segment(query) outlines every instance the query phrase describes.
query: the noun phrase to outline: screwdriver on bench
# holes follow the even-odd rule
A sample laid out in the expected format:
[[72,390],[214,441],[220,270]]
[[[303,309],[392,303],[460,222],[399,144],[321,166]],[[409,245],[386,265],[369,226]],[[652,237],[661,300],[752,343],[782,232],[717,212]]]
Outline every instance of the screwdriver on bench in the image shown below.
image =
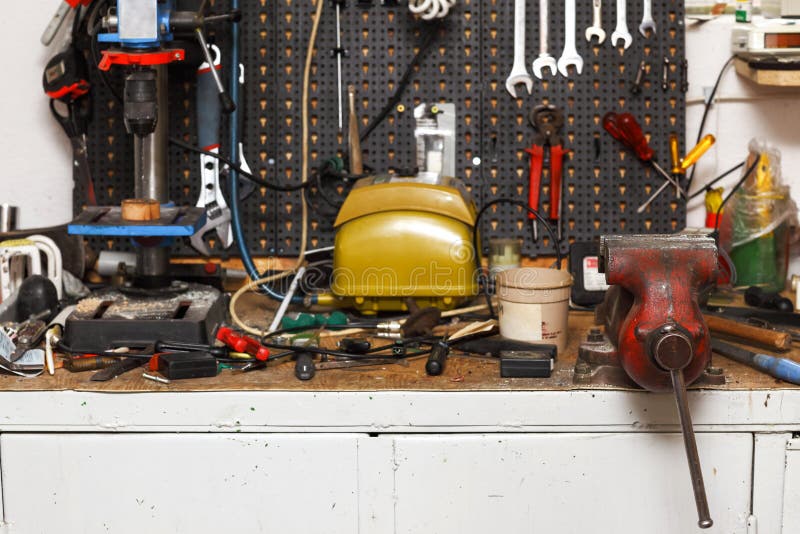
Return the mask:
[[672,175],[666,172],[654,159],[654,151],[650,146],[639,124],[633,116],[629,113],[618,114],[611,112],[605,114],[602,121],[603,127],[610,135],[622,143],[628,148],[633,151],[639,160],[643,162],[648,163],[670,183],[675,186],[679,193],[686,197],[686,192]]
[[736,361],[755,368],[777,379],[794,384],[800,385],[800,364],[789,359],[769,355],[755,352],[720,341],[712,338],[712,349],[713,351]]

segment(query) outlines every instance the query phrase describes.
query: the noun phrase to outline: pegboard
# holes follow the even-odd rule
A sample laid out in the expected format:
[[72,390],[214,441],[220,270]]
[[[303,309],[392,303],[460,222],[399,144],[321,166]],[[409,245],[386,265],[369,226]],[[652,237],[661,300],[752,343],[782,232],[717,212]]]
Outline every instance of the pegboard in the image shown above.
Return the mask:
[[[616,19],[615,3],[606,1],[602,5],[603,25],[608,37],[602,45],[587,44],[583,33],[591,23],[591,3],[581,3],[576,14],[577,50],[584,60],[583,74],[548,76],[535,82],[531,96],[519,85],[517,100],[506,93],[505,82],[513,60],[513,0],[459,0],[437,31],[437,39],[417,67],[401,103],[362,145],[365,163],[377,172],[400,172],[413,168],[415,156],[413,107],[424,102],[454,102],[457,109],[457,170],[479,206],[502,196],[527,201],[529,159],[524,150],[535,136],[527,115],[539,103],[555,104],[564,112],[563,143],[570,152],[564,161],[563,196],[563,252],[572,241],[588,240],[605,233],[673,232],[685,226],[685,203],[669,188],[642,214],[635,213],[638,206],[664,180],[601,130],[600,120],[607,111],[634,113],[664,166],[669,162],[669,134],[683,138],[686,100],[681,90],[680,63],[684,57],[683,1],[653,0],[657,34],[646,40],[637,30],[644,6],[629,1],[627,21],[634,42],[626,51],[609,43]],[[303,66],[316,0],[243,1],[242,54],[245,72],[242,114],[245,157],[254,172],[271,181],[294,185],[301,180],[301,101]],[[385,105],[431,24],[412,17],[404,3],[349,0],[341,11],[342,45],[349,52],[343,59],[343,86],[356,85],[358,116],[362,129]],[[335,11],[326,1],[318,37],[310,91],[310,165],[317,168],[330,157],[347,155],[347,134],[338,130]],[[95,118],[90,134],[91,161],[99,202],[115,204],[132,193],[131,143],[113,100],[99,83],[95,83]],[[258,189],[242,203],[247,244],[254,255],[297,255],[300,235],[300,194]],[[516,236],[524,239],[524,255],[552,254],[552,246],[541,227],[537,243],[531,241],[527,216],[515,206],[500,206],[486,214],[481,234],[486,238]],[[323,195],[315,186],[309,190],[309,247],[330,246],[333,241],[333,219],[347,189],[340,183],[326,183]],[[171,134],[195,142],[193,72],[191,68],[170,67]],[[198,195],[199,157],[170,147],[171,195],[177,203],[193,205]],[[563,47],[564,21],[562,4],[550,0],[550,53],[557,59]],[[538,54],[538,0],[527,1],[527,68]],[[640,94],[629,91],[641,60],[648,71]],[[661,87],[662,58],[670,58],[667,89]],[[546,212],[550,184],[544,176],[541,209]],[[196,254],[185,244],[175,243],[176,255]],[[216,13],[227,8],[227,2],[216,0],[210,8]],[[76,207],[80,207],[84,192],[76,188]],[[226,51],[225,35],[216,39]],[[214,253],[225,255],[214,242]]]

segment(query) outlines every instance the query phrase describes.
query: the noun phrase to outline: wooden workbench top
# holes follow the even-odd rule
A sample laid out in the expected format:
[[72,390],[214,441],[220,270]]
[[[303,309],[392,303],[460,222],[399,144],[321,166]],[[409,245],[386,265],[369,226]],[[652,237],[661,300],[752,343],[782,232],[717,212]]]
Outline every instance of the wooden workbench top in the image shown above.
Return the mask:
[[[142,371],[134,370],[107,382],[93,382],[89,380],[93,372],[73,373],[58,368],[54,376],[45,374],[36,378],[28,379],[4,374],[0,375],[0,391],[56,391],[63,390],[113,392],[194,391],[383,391],[401,390],[420,391],[562,391],[586,389],[620,389],[572,384],[572,370],[577,356],[578,346],[593,322],[593,313],[571,312],[569,321],[570,335],[568,350],[558,356],[551,379],[511,379],[499,377],[499,361],[472,357],[449,357],[444,375],[436,377],[427,376],[424,369],[426,357],[409,360],[406,365],[395,364],[347,369],[318,371],[313,381],[301,382],[294,377],[294,363],[289,361],[276,362],[265,369],[246,373],[223,370],[217,377],[174,381],[168,384],[158,383],[142,378]],[[727,383],[722,386],[710,386],[705,389],[735,390],[800,389],[796,386],[776,380],[760,372],[714,354],[714,366],[724,368]],[[800,351],[793,350],[788,356],[800,361]]]

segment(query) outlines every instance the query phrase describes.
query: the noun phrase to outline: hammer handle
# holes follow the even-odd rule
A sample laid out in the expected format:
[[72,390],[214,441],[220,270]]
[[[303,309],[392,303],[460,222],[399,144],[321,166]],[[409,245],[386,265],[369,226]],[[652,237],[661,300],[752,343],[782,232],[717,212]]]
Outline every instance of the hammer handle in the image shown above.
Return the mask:
[[711,332],[733,336],[738,338],[780,351],[785,351],[791,348],[792,339],[790,333],[775,331],[712,315],[703,315]]

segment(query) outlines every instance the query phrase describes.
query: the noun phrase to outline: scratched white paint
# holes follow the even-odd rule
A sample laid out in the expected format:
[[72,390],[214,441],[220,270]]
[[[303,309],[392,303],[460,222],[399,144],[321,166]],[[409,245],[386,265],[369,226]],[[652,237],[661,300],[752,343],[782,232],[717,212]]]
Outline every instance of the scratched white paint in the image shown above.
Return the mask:
[[800,444],[796,438],[789,442],[788,449],[786,455],[786,467],[785,482],[783,498],[783,533],[788,534],[800,532],[800,501]]
[[[456,393],[413,391],[346,392],[168,392],[110,394],[72,391],[52,392],[0,392],[0,432],[41,431],[107,431],[130,432],[146,431],[275,432],[456,432],[494,432],[612,430],[639,432],[678,429],[678,421],[673,399],[670,395],[628,391],[553,391],[460,392]],[[761,391],[690,391],[689,400],[695,425],[702,430],[725,431],[800,431],[800,389]]]
[[[755,434],[754,441],[753,484],[753,512],[758,524],[758,532],[767,533],[780,533],[783,520],[784,500],[788,498],[784,494],[784,485],[787,468],[787,444],[793,436],[785,433]],[[796,506],[796,495],[787,510],[791,513]],[[787,534],[795,530],[784,530]]]
[[[669,534],[695,532],[697,519],[682,439],[679,434],[583,434],[400,436],[395,438],[394,460],[395,532],[406,534],[448,533],[481,534],[494,532],[506,534],[545,534],[628,533]],[[745,534],[750,507],[752,436],[747,434],[698,434],[698,443],[714,526],[708,533]]]
[[356,435],[298,435],[228,434],[175,436],[170,434],[128,435],[7,434],[0,437],[5,521],[10,533],[38,534],[111,532],[115,534],[170,533],[216,534],[223,532],[302,534],[317,533],[352,534],[358,530],[358,463]]

